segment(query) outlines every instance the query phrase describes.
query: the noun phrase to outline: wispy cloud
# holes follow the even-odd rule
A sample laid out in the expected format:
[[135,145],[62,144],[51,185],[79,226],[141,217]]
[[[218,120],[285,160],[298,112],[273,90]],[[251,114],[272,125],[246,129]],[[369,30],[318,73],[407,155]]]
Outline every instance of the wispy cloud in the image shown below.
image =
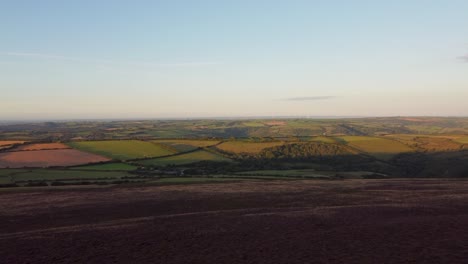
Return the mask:
[[467,62],[468,64],[468,55],[463,56],[459,57],[460,60],[464,62]]
[[220,62],[202,61],[177,62],[171,63],[145,62],[147,61],[123,61],[113,60],[97,59],[76,57],[66,56],[51,54],[38,53],[16,52],[0,52],[0,56],[5,56],[20,57],[36,59],[47,60],[55,60],[72,62],[89,63],[94,64],[117,65],[141,66],[148,67],[193,67],[204,66],[217,65],[221,64]]
[[309,101],[324,100],[333,99],[337,97],[335,96],[307,96],[303,97],[295,97],[283,99],[286,101]]

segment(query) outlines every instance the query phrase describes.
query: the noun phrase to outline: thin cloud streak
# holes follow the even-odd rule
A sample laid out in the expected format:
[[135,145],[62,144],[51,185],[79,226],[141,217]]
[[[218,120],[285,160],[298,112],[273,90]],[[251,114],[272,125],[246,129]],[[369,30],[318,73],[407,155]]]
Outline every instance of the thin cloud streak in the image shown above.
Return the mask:
[[159,67],[193,67],[204,66],[219,65],[222,63],[218,62],[203,61],[197,62],[189,62],[167,63],[141,62],[139,61],[116,61],[110,60],[94,59],[74,57],[64,56],[52,54],[35,53],[15,52],[0,52],[0,56],[8,56],[30,58],[48,60],[57,60],[75,62],[91,63],[95,64],[130,65],[136,66]]
[[468,55],[464,55],[466,56],[462,56],[458,58],[464,62],[467,62],[468,64]]
[[286,101],[311,101],[324,100],[333,99],[337,97],[335,96],[309,96],[305,97],[295,97],[283,99]]

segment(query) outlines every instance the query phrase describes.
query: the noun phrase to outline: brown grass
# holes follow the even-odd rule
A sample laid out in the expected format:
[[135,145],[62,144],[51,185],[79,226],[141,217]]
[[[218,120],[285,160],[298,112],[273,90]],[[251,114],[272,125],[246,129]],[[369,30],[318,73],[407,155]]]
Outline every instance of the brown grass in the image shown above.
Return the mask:
[[0,153],[0,168],[42,167],[61,166],[70,166],[100,162],[109,161],[110,159],[101,156],[72,149],[63,149],[59,150],[48,150],[28,151],[24,151]]

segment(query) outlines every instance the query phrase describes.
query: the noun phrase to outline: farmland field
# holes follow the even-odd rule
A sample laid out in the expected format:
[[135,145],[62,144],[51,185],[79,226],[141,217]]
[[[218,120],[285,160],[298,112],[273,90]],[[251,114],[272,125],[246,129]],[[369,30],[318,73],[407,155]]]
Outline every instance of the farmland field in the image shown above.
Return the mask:
[[11,177],[5,176],[0,176],[0,185],[8,184],[12,184],[13,183],[10,178]]
[[433,137],[417,137],[414,139],[416,148],[417,148],[424,151],[439,151],[437,152],[444,151],[449,151],[460,150],[462,147],[462,145],[450,139]]
[[202,148],[212,146],[217,144],[221,141],[211,140],[194,140],[187,139],[183,140],[156,140],[152,142],[154,142],[168,145],[173,148],[180,152],[185,152],[194,150],[198,148]]
[[166,157],[147,160],[139,161],[140,164],[147,165],[161,166],[170,165],[183,165],[203,161],[229,162],[232,161],[231,160],[220,155],[215,154],[204,150],[199,150],[197,151],[179,155],[175,155],[170,157]]
[[269,148],[283,145],[286,143],[282,142],[259,142],[237,141],[229,141],[221,144],[216,147],[217,148],[223,151],[237,154],[244,153],[254,154],[258,153],[267,148]]
[[77,142],[70,143],[69,145],[77,149],[94,153],[105,156],[110,158],[124,160],[155,157],[164,156],[173,154],[175,153],[155,143],[135,140],[124,140],[120,141],[99,141]]
[[454,141],[464,144],[468,144],[468,137],[461,137],[459,138],[458,138]]
[[107,163],[105,164],[101,164],[85,166],[73,167],[70,169],[77,170],[91,170],[110,171],[129,171],[137,169],[137,167],[135,166],[124,163]]
[[[14,149],[7,147],[0,149],[0,166],[20,168],[26,166],[38,167],[88,165],[89,160],[69,162],[62,161],[66,156],[57,157],[59,152],[42,152],[46,150],[64,151],[80,150],[101,157],[96,161],[115,160],[110,164],[93,164],[70,169],[77,170],[123,171],[136,170],[136,164],[163,166],[161,174],[167,173],[196,172],[206,175],[238,173],[243,171],[312,169],[337,172],[354,171],[364,171],[380,173],[393,177],[434,177],[439,174],[448,177],[466,177],[467,143],[467,135],[464,131],[468,128],[468,118],[422,118],[395,117],[391,118],[321,119],[302,119],[298,118],[237,120],[183,120],[99,121],[85,122],[79,121],[61,122],[25,123],[0,126],[1,144],[28,141]],[[227,166],[217,163],[194,164],[191,171],[189,164],[201,161],[229,161],[226,157],[237,161]],[[142,173],[151,176],[153,167],[138,169]],[[10,154],[14,152],[40,152],[35,154],[28,153],[21,157]],[[450,134],[440,133],[445,129],[450,129]]]
[[20,146],[16,148],[12,149],[12,151],[25,151],[40,150],[44,150],[63,149],[69,149],[70,147],[64,144],[60,143],[43,143],[39,144],[29,144]]
[[0,142],[0,147],[13,145],[14,144],[21,144],[25,142],[23,141],[7,141],[9,140],[5,141],[3,140],[1,141]]
[[54,170],[38,169],[36,170],[30,170],[23,172],[17,173],[12,176],[13,180],[17,182],[24,181],[39,181],[43,180],[47,181],[56,180],[70,180],[109,179],[118,179],[125,176],[129,176],[126,172],[88,171],[62,170]]
[[59,150],[50,150],[28,151],[8,152],[0,153],[0,168],[11,168],[34,167],[66,166],[80,165],[82,164],[95,163],[109,161],[109,159],[98,155],[84,152],[73,149],[61,149]]
[[337,138],[345,141],[347,145],[348,145],[364,152],[370,154],[379,158],[386,159],[390,158],[394,155],[400,153],[412,152],[414,150],[406,145],[394,140],[387,139],[383,138],[372,137],[358,136],[346,136]]

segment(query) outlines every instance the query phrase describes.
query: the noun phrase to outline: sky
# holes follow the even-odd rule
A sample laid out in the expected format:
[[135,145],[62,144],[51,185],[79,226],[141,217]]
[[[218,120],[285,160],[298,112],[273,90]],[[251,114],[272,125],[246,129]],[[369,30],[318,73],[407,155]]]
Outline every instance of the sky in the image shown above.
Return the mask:
[[464,0],[303,0],[238,0],[234,1],[182,0],[153,1],[87,0],[74,1],[68,0],[0,0],[0,120],[44,119],[148,118],[244,117],[269,116],[468,116],[468,1]]

